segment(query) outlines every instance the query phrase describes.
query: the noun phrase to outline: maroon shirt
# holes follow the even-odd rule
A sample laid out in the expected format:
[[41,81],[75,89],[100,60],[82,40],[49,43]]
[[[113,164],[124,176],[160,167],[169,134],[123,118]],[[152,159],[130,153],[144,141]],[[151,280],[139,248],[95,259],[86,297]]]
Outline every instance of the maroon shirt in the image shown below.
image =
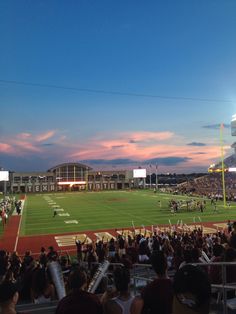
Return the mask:
[[173,293],[172,281],[169,279],[164,278],[162,279],[156,279],[146,286],[141,293],[144,303],[144,307],[145,309],[149,309],[149,313],[152,314],[170,314],[172,313]]
[[102,314],[102,306],[97,296],[91,293],[85,291],[79,290],[75,291],[73,291],[73,292],[62,299],[59,303],[56,310],[56,314]]

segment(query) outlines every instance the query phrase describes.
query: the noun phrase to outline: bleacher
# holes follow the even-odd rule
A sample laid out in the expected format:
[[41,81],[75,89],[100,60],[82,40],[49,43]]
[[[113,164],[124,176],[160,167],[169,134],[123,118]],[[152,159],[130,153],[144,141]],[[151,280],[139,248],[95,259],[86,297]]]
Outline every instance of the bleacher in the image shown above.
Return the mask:
[[[225,273],[227,265],[234,265],[236,268],[236,262],[232,263],[219,263],[197,264],[203,267],[207,267],[211,266],[222,267],[223,270],[222,275],[222,284],[212,284],[212,291],[217,293],[218,296],[216,300],[212,298],[211,305],[210,314],[231,314],[236,313],[236,297],[231,299],[227,300],[226,296],[226,292],[230,290],[236,292],[236,283],[227,283],[225,277]],[[131,270],[131,290],[134,295],[138,295],[141,289],[146,286],[146,284],[152,281],[155,277],[155,273],[152,268],[151,264],[134,264]],[[54,301],[44,304],[18,304],[16,308],[18,312],[41,314],[49,314],[54,313],[58,303],[58,301]],[[171,270],[168,272],[168,276],[173,279],[175,271]],[[102,275],[107,275],[111,276],[112,272],[107,268],[106,272]],[[120,263],[110,263],[110,266],[115,267],[121,265]],[[82,266],[87,266],[84,262]]]

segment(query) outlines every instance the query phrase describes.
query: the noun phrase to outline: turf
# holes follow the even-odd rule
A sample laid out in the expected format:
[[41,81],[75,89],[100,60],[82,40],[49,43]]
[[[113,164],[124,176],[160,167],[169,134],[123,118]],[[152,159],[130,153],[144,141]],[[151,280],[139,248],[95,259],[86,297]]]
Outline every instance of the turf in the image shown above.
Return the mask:
[[[214,212],[214,208],[208,199],[206,209],[203,214],[198,211],[187,212],[186,209],[182,209],[176,214],[171,213],[168,205],[170,199],[186,199],[189,197],[184,196],[156,193],[150,190],[140,190],[136,191],[117,191],[95,192],[62,193],[54,194],[40,194],[28,195],[23,213],[20,235],[58,234],[70,232],[92,231],[102,229],[120,228],[131,227],[133,222],[135,226],[149,226],[154,225],[169,224],[169,219],[173,225],[180,219],[185,223],[192,223],[195,216],[200,218],[202,222],[223,221],[227,219],[234,220],[236,216],[236,204],[233,203],[230,208],[224,208],[222,202],[217,202],[217,212]],[[45,196],[54,201],[58,206],[65,210],[60,212],[53,218],[53,207],[45,200]],[[77,220],[78,224],[64,223],[71,220]],[[67,213],[71,216],[59,216],[60,213]],[[161,208],[158,204],[159,199],[161,202]]]

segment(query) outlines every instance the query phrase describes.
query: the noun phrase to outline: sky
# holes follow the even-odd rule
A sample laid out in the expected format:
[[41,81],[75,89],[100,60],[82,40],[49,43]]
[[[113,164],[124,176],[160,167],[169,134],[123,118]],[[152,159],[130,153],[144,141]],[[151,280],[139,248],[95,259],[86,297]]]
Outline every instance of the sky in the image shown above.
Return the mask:
[[0,165],[4,170],[25,171],[43,171],[63,162],[82,162],[96,169],[126,169],[141,167],[152,169],[155,165],[160,172],[188,173],[193,172],[206,172],[209,165],[220,161],[220,124],[224,124],[223,139],[225,156],[234,153],[230,146],[236,140],[231,136],[230,123],[232,115],[236,113],[236,0],[151,0],[147,1],[135,0],[49,0],[39,1],[27,0],[1,0],[0,5]]

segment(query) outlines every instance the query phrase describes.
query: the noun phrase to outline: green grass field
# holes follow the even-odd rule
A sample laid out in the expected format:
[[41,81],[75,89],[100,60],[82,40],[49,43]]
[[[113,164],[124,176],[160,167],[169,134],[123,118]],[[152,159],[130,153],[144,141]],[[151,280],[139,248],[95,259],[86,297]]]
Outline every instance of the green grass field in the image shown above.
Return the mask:
[[[193,217],[200,217],[202,222],[223,221],[227,219],[234,220],[236,217],[236,205],[232,204],[231,208],[224,208],[221,201],[217,203],[217,212],[215,212],[213,207],[208,199],[206,210],[202,213],[195,211],[187,212],[186,209],[182,209],[176,214],[171,213],[168,204],[170,199],[187,199],[187,196],[182,196],[158,193],[154,194],[152,190],[141,190],[137,191],[117,191],[95,192],[63,193],[52,194],[28,195],[23,213],[20,235],[26,235],[45,234],[75,232],[104,229],[132,227],[132,220],[135,226],[146,226],[168,224],[170,219],[172,224],[182,219],[184,223],[193,223]],[[58,206],[59,210],[53,219],[53,206]],[[79,223],[65,223],[76,220]],[[160,199],[161,207],[157,204]],[[53,201],[55,204],[48,203]]]

